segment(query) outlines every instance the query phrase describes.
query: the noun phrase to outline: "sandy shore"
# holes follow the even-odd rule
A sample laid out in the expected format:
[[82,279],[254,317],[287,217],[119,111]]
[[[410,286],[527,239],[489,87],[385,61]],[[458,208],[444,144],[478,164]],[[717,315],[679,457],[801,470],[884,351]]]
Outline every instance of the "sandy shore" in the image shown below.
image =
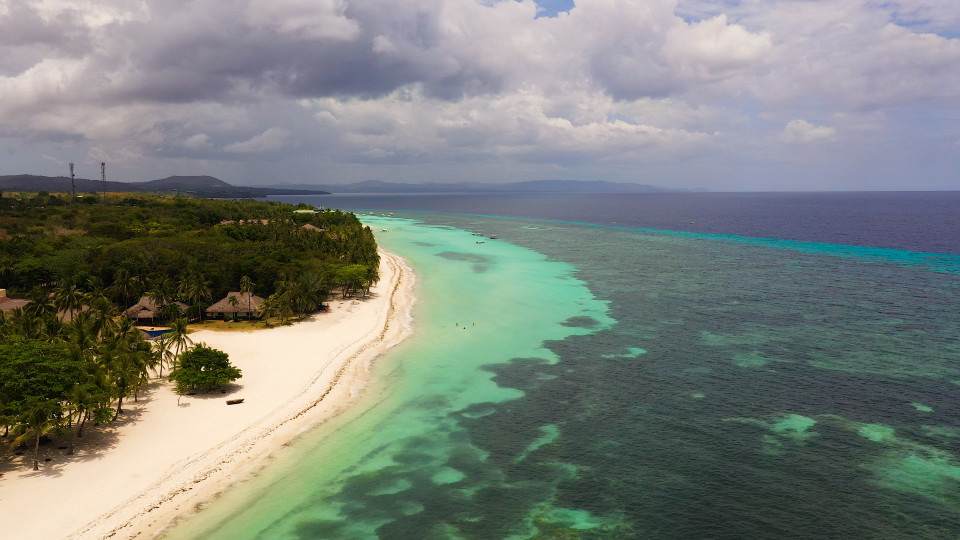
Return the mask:
[[[232,362],[243,370],[243,378],[226,394],[184,396],[179,404],[169,382],[154,381],[135,404],[132,399],[117,424],[90,431],[72,457],[54,446],[44,449],[49,460],[36,472],[19,459],[0,463],[0,528],[5,539],[87,538],[149,538],[179,515],[185,514],[258,467],[269,454],[298,435],[302,429],[332,415],[352,401],[366,379],[370,360],[410,333],[409,314],[413,299],[413,274],[401,259],[381,250],[381,280],[367,299],[342,301],[332,297],[330,312],[291,326],[252,332],[199,331],[190,336],[196,341],[228,352]],[[225,399],[244,398],[243,404],[227,406]]]

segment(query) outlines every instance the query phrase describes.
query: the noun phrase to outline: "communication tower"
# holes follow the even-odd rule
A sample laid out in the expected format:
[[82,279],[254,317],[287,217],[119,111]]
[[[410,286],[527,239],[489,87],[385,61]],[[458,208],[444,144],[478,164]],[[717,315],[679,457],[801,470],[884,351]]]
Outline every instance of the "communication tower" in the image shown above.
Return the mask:
[[69,162],[69,166],[71,181],[72,191],[71,204],[74,204],[76,199],[75,188],[75,183],[74,166],[75,166],[73,162]]
[[103,199],[104,203],[106,203],[106,189],[105,166],[105,162],[101,162],[101,177],[102,181]]

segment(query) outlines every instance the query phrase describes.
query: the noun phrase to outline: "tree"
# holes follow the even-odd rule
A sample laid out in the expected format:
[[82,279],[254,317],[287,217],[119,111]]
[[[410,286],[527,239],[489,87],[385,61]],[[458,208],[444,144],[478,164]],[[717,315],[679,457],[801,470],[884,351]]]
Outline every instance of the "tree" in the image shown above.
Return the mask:
[[41,435],[49,428],[55,425],[60,413],[60,403],[55,399],[45,399],[35,396],[29,396],[26,400],[20,418],[20,422],[27,430],[24,434],[17,438],[15,442],[22,442],[31,436],[35,438],[35,444],[33,464],[33,470],[39,470],[39,447]]
[[68,313],[70,319],[72,320],[75,311],[81,310],[84,302],[84,293],[78,289],[76,285],[64,279],[59,285],[54,293],[53,300],[53,304],[59,311]]
[[233,319],[236,320],[237,318],[237,307],[239,303],[239,301],[235,295],[230,295],[228,299],[228,301],[231,306],[234,310]]
[[251,315],[251,304],[254,286],[255,286],[254,282],[252,281],[250,277],[245,275],[241,278],[240,285],[240,293],[247,293],[248,303],[247,309],[248,315],[248,319]]
[[172,279],[168,277],[162,277],[157,279],[153,282],[153,286],[147,293],[148,298],[153,302],[156,311],[161,311],[170,303],[174,296],[173,291],[174,288]]
[[180,357],[175,367],[171,372],[169,378],[176,383],[178,393],[182,393],[188,388],[200,388],[208,390],[218,387],[241,378],[241,370],[230,364],[227,353],[207,346],[201,343],[183,353]]
[[199,307],[199,317],[202,322],[203,310],[200,304],[201,300],[208,299],[212,296],[208,281],[204,280],[200,274],[196,273],[190,273],[181,283],[177,293],[184,299]]
[[159,367],[158,377],[162,378],[164,364],[171,364],[171,362],[175,357],[174,353],[171,349],[173,342],[169,333],[164,333],[154,342],[156,346],[155,349],[157,357],[157,364]]
[[193,343],[191,338],[188,335],[188,324],[186,318],[178,318],[171,325],[170,339],[176,348],[175,357],[179,357],[183,351],[187,348],[187,346]]
[[130,274],[128,270],[124,268],[119,268],[115,274],[112,288],[114,292],[122,297],[124,302],[122,307],[125,309],[130,306],[129,298],[142,292],[143,283],[139,276],[134,276]]
[[28,295],[30,302],[23,307],[36,317],[41,319],[48,315],[56,315],[56,310],[51,297],[47,290],[41,287],[34,287]]

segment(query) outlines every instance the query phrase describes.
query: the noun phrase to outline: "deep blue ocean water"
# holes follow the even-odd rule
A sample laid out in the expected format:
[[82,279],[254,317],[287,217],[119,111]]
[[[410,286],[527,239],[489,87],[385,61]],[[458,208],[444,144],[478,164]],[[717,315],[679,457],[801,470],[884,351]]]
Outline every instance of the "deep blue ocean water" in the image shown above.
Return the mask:
[[[436,395],[416,405],[436,415],[437,437],[448,450],[442,466],[457,473],[450,481],[429,482],[437,463],[426,455],[435,437],[424,433],[375,458],[392,464],[372,472],[358,468],[334,494],[319,491],[269,519],[263,529],[296,538],[380,537],[387,538],[959,538],[960,530],[960,193],[831,193],[815,194],[502,195],[352,196],[301,198],[306,202],[414,220],[420,229],[470,231],[479,240],[437,253],[446,261],[462,261],[463,279],[493,271],[500,259],[483,255],[489,243],[509,242],[571,266],[595,299],[607,304],[605,317],[573,316],[561,323],[581,331],[542,343],[555,359],[526,355],[481,366],[501,388],[519,390],[515,398],[478,403],[450,412]],[[376,517],[375,532],[357,533],[356,524]],[[512,327],[518,333],[539,331],[533,322]]]
[[780,239],[937,253],[960,254],[960,191],[947,192],[832,192],[810,193],[660,193],[638,194],[534,194],[335,195],[309,198],[311,202],[327,206],[354,209],[408,210],[505,216],[570,221],[615,226]]

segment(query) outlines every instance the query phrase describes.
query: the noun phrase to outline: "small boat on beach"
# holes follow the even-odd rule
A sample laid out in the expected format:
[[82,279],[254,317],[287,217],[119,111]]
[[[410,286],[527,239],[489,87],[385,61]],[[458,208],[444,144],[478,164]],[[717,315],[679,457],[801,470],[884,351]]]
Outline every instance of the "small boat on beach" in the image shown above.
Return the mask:
[[232,399],[226,400],[226,404],[229,405],[233,405],[243,403],[244,399],[245,398],[239,398],[237,399]]

